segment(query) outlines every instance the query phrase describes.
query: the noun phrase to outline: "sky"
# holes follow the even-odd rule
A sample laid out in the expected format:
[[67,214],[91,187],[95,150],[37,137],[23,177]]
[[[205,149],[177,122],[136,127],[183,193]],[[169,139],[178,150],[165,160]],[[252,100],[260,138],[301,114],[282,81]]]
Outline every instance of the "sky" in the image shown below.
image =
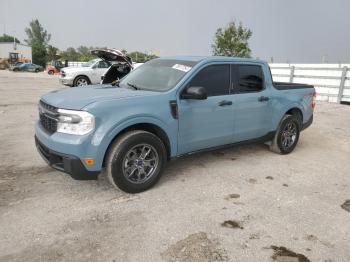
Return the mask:
[[17,1],[11,0],[0,0],[0,35],[5,30],[7,34],[15,35],[21,40],[27,38],[23,28],[28,27],[30,20],[37,18],[43,26],[52,36],[50,43],[62,50],[68,47],[89,46],[103,46],[120,49],[125,49],[130,52],[135,50],[149,52],[159,50],[161,56],[176,55],[211,55],[215,32],[219,27],[223,27],[232,20],[241,21],[244,25],[252,30],[253,35],[249,42],[253,57],[270,61],[272,56],[274,62],[315,63],[324,61],[336,63],[341,62],[350,63],[350,0],[172,0],[123,0],[62,0],[58,1],[30,0]]

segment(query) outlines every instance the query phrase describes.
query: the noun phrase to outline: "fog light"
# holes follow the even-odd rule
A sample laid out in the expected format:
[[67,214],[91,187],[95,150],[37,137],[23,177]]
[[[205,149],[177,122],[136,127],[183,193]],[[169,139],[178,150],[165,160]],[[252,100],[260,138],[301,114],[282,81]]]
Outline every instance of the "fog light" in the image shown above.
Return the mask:
[[94,159],[85,159],[84,162],[86,165],[90,166],[94,164]]

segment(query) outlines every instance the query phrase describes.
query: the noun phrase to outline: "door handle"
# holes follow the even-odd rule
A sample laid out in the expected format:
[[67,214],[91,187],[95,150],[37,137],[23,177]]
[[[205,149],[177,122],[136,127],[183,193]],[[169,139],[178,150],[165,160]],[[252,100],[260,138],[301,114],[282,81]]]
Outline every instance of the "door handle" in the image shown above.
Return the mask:
[[262,96],[258,98],[258,101],[261,102],[269,101],[269,97]]
[[224,101],[221,101],[217,104],[220,106],[227,106],[232,105],[232,101],[222,100]]

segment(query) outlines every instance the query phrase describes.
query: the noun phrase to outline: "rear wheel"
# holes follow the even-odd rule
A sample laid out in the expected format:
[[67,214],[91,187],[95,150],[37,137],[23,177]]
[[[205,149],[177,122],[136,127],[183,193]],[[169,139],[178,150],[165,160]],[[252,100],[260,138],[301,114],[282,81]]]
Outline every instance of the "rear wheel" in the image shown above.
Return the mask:
[[88,78],[84,76],[78,76],[74,81],[74,85],[72,86],[86,86],[90,84],[90,82]]
[[296,146],[297,145],[300,133],[300,122],[298,118],[292,115],[285,115],[282,120],[273,140],[270,146],[271,151],[281,154],[287,154],[293,151]]
[[54,71],[53,70],[49,70],[48,73],[49,75],[53,75],[54,73]]
[[112,185],[119,188],[124,191],[130,193],[136,193],[144,191],[150,188],[159,180],[166,161],[166,150],[164,144],[158,137],[151,133],[140,130],[126,132],[114,142],[109,150],[106,165],[106,170],[108,178]]
[[37,68],[38,69],[35,69],[36,74],[37,73],[41,70]]

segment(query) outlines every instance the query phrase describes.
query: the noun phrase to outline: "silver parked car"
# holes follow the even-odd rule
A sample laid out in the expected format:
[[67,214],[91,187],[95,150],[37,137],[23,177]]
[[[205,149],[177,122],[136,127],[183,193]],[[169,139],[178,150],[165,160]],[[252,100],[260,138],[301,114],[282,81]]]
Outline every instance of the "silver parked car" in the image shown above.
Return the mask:
[[[120,76],[128,74],[133,68],[132,63],[130,58],[120,51],[115,49],[99,49],[95,50],[92,50],[91,53],[99,58],[90,61],[86,63],[79,67],[67,67],[62,69],[59,78],[60,83],[69,86],[73,87],[78,86],[84,86],[92,84],[99,84],[101,81],[101,76],[105,75],[107,71],[115,71],[110,69],[114,68],[119,70],[122,74],[118,74],[118,78],[122,78]],[[106,80],[110,78],[108,77]]]

